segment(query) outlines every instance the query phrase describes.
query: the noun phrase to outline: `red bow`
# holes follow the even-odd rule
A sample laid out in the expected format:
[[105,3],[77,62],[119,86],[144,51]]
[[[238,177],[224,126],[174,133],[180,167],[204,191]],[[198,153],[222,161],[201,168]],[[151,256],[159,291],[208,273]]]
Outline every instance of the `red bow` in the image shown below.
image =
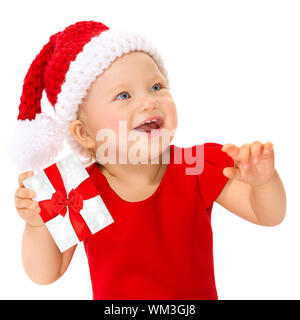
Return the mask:
[[53,194],[51,199],[51,203],[53,206],[54,211],[58,214],[62,215],[63,217],[66,215],[67,209],[67,205],[71,208],[76,212],[80,213],[80,212],[83,207],[83,199],[81,194],[72,188],[70,192],[69,193],[67,198],[64,193],[59,190],[58,190]]
[[91,235],[91,233],[85,221],[81,215],[81,211],[83,207],[83,201],[99,195],[98,191],[90,177],[82,181],[75,189],[71,189],[67,196],[62,178],[56,164],[54,164],[44,169],[45,173],[56,191],[50,199],[41,200],[39,203],[41,210],[40,215],[45,224],[46,223],[60,214],[63,218],[66,214],[68,205],[69,219],[79,240],[81,241]]

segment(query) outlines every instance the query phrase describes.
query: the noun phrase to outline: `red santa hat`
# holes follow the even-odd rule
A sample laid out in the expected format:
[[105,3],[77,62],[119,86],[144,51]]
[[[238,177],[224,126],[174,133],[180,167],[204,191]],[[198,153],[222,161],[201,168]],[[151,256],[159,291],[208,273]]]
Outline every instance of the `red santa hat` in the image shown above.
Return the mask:
[[[67,27],[63,31],[53,34],[31,64],[25,77],[20,102],[17,123],[10,142],[10,153],[11,161],[20,171],[35,170],[40,170],[51,164],[63,147],[65,139],[72,150],[83,156],[87,155],[85,147],[81,146],[69,130],[69,122],[77,118],[77,111],[93,81],[109,67],[114,60],[126,53],[137,50],[147,53],[154,59],[165,78],[169,87],[168,75],[161,57],[148,38],[136,33],[130,33],[111,29],[99,22],[91,21],[81,21]],[[53,118],[41,111],[41,99],[44,88],[48,99],[55,111],[55,117]]]

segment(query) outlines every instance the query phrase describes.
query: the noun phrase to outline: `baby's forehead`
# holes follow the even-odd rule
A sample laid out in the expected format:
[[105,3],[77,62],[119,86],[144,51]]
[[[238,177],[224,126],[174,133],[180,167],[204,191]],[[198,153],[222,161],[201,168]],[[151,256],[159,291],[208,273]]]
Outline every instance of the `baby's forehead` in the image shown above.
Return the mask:
[[[136,73],[138,70],[142,74],[146,72],[147,74],[156,72],[161,74],[161,71],[158,66],[156,62],[148,53],[142,52],[133,51],[123,55],[114,60],[103,73],[113,74],[111,73],[116,72],[122,71],[121,78],[123,74],[129,74]],[[115,74],[114,77],[115,79]]]
[[107,90],[113,90],[117,87],[139,84],[141,81],[145,82],[149,82],[157,80],[167,81],[155,61],[148,54],[139,52],[132,52],[122,56],[118,58],[114,61],[104,70],[102,74],[98,75],[96,81],[96,86],[98,85],[107,92]]
[[113,90],[117,88],[125,87],[129,85],[141,84],[139,83],[141,82],[145,82],[149,83],[155,81],[167,81],[161,73],[156,71],[142,72],[137,73],[133,74],[132,70],[128,70],[127,72],[125,71],[118,77],[109,77],[105,78],[103,75],[102,79],[100,75],[99,80],[99,84],[101,84],[102,88],[105,88],[109,90]]

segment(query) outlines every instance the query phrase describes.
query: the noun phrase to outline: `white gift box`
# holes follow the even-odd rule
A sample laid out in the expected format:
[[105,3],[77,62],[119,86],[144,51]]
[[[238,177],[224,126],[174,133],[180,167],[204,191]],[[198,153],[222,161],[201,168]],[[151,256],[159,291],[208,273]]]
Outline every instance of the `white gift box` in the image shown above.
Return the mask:
[[[86,170],[82,165],[76,153],[72,152],[63,159],[32,176],[23,181],[25,187],[36,192],[36,196],[32,199],[38,201],[41,209],[40,214],[48,229],[59,249],[62,252],[73,246],[83,240],[87,237],[87,233],[94,234],[114,222],[97,189],[91,178]],[[82,232],[79,230],[86,230]]]

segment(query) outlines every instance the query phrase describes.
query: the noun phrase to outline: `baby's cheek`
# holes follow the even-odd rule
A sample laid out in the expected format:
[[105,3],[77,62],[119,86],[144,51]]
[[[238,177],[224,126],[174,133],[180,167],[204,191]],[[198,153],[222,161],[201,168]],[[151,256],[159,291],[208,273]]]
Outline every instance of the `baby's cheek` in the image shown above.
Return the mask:
[[170,102],[165,104],[164,107],[164,108],[166,119],[165,127],[170,130],[175,130],[173,129],[177,128],[178,116],[176,106],[171,100]]
[[117,136],[116,135],[117,140],[120,133],[121,136],[128,134],[127,133],[130,128],[129,127],[128,121],[125,119],[112,117],[107,119],[107,125],[115,132]]
[[99,122],[100,125],[98,127],[102,129],[110,129],[116,131],[116,130],[118,126],[118,119],[116,119],[116,117],[107,113],[105,114],[101,114],[98,116]]
[[119,121],[122,121],[122,119],[119,119],[111,118],[108,123],[109,123],[111,129],[117,134],[118,134],[119,130]]
[[108,135],[112,138],[113,135],[114,139],[110,139],[111,140],[115,140],[118,145],[119,141],[119,135],[122,137],[127,135],[127,133],[129,129],[127,120],[111,115],[107,115],[102,119],[100,128],[103,129],[102,134],[102,135],[106,136]]

